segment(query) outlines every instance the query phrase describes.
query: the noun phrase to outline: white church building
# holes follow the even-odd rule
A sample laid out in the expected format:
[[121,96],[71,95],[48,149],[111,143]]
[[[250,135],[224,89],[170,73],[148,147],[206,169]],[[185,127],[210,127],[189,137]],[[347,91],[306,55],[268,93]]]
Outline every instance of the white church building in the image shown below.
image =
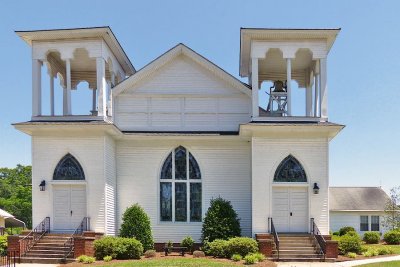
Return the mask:
[[[183,44],[178,44],[139,70],[135,69],[122,47],[109,27],[26,31],[18,31],[17,35],[32,48],[32,117],[25,122],[15,123],[15,128],[31,136],[32,162],[33,226],[49,216],[52,232],[74,231],[86,216],[92,230],[109,235],[117,234],[121,224],[121,217],[126,208],[138,202],[150,216],[155,242],[179,241],[189,235],[199,242],[201,235],[202,221],[212,198],[221,197],[230,201],[239,216],[243,235],[248,236],[269,232],[271,217],[277,232],[310,232],[310,222],[312,218],[323,235],[329,233],[329,142],[345,127],[328,120],[328,55],[340,29],[271,29],[241,28],[240,35],[239,75],[248,81],[244,83]],[[81,89],[83,93],[79,103],[87,103],[87,111],[82,114],[74,110],[74,97]],[[88,88],[82,88],[80,82],[86,82]]]

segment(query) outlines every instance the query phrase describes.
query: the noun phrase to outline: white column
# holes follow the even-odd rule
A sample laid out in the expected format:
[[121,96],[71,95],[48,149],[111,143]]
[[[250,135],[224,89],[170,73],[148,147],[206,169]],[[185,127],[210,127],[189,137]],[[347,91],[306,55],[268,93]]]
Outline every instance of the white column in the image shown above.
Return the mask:
[[259,87],[258,62],[258,58],[252,58],[251,65],[251,71],[252,99],[252,117],[253,119],[259,117],[259,97],[258,95],[259,91]]
[[105,68],[105,63],[104,59],[100,57],[96,59],[96,64],[97,80],[98,100],[98,116],[102,116],[105,117],[107,116],[106,111],[106,89]]
[[66,59],[66,87],[64,87],[63,94],[63,115],[70,115],[72,114],[71,109],[71,68],[70,59]]
[[326,119],[328,118],[328,97],[327,78],[327,60],[326,58],[322,58],[321,60],[320,58],[320,88],[321,92],[320,97],[320,109],[321,115],[320,113],[321,118]]
[[287,58],[286,61],[287,59],[287,115],[290,116],[292,115],[292,105],[291,107],[292,102],[292,98],[291,83],[291,58]]
[[34,59],[33,58],[32,65],[32,116],[40,116],[42,115],[41,108],[41,68],[42,64],[40,60]]
[[320,81],[319,72],[320,74],[319,67],[319,60],[317,60],[316,63],[315,69],[315,73],[314,80],[315,78],[314,84],[315,88],[314,103],[314,115],[315,117],[319,117],[320,104]]
[[55,115],[54,102],[54,77],[52,72],[50,72],[50,112],[51,116],[54,116]]
[[306,90],[306,116],[311,117],[312,115],[312,84],[310,80],[309,82],[305,90]]

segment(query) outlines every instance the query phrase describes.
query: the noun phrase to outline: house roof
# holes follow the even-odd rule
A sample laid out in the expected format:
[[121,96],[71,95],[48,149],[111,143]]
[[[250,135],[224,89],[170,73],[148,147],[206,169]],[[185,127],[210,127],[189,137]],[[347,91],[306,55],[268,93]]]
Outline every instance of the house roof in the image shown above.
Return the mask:
[[132,86],[139,81],[149,76],[156,71],[170,62],[177,57],[181,55],[187,56],[187,57],[206,69],[207,69],[220,78],[234,87],[240,90],[247,95],[251,96],[251,87],[248,85],[242,82],[221,68],[204,57],[185,45],[181,43],[167,51],[163,54],[155,59],[138,71],[133,75],[129,77],[117,85],[113,90],[114,97]]
[[0,210],[0,217],[7,218],[13,218],[15,217],[11,214],[1,209]]
[[61,39],[70,39],[93,38],[101,38],[105,41],[112,51],[117,58],[122,67],[128,76],[135,73],[135,69],[125,52],[120,44],[109,26],[103,26],[101,27],[71,28],[65,29],[34,30],[30,31],[15,31],[18,36],[31,46],[33,41],[41,41]]
[[330,197],[330,211],[384,211],[387,201],[391,199],[389,197],[382,188],[378,187],[330,187],[329,191]]

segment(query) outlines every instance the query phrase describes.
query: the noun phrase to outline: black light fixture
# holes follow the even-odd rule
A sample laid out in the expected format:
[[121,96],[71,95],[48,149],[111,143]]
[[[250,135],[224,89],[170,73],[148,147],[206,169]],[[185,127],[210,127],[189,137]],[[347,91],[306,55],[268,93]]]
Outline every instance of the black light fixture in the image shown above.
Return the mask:
[[319,194],[319,189],[320,189],[317,183],[314,183],[314,185],[313,190],[314,194]]
[[39,185],[40,191],[45,191],[45,188],[46,184],[45,180],[42,180],[40,184]]

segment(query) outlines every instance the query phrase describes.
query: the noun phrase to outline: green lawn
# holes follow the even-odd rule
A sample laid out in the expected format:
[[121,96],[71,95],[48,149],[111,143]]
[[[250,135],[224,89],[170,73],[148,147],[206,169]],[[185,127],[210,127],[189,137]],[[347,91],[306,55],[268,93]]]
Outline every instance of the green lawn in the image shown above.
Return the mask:
[[198,259],[188,258],[176,259],[170,258],[172,259],[159,259],[143,260],[124,262],[120,262],[114,263],[110,262],[103,265],[96,265],[96,267],[100,266],[127,267],[133,267],[138,266],[147,267],[151,267],[155,266],[160,267],[198,267],[202,266],[217,267],[235,267],[239,266],[232,263],[220,262],[209,259]]
[[370,264],[358,265],[356,266],[369,267],[400,267],[400,261],[393,261],[389,262],[382,262]]

